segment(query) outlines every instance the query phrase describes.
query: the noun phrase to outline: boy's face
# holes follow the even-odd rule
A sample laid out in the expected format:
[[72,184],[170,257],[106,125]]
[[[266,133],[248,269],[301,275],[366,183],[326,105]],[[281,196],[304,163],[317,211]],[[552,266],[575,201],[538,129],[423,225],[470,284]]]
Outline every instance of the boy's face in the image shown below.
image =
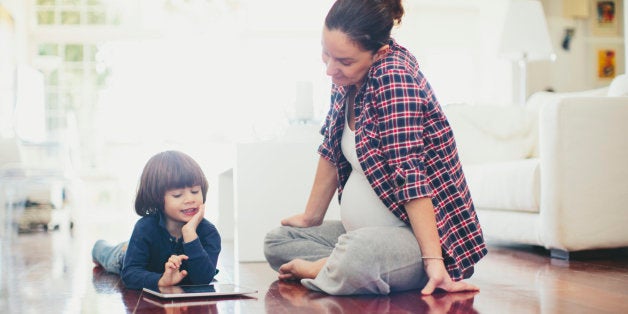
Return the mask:
[[167,190],[164,197],[164,211],[166,218],[177,223],[186,223],[199,211],[200,207],[203,203],[203,193],[200,185],[197,186]]

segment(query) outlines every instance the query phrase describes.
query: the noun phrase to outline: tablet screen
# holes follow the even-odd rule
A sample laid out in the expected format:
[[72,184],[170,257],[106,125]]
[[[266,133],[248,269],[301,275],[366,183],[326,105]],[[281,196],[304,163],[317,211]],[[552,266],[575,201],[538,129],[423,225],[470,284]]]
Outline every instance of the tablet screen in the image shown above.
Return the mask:
[[200,297],[217,296],[241,295],[246,294],[257,293],[257,290],[245,288],[234,284],[220,283],[212,283],[214,284],[202,285],[187,285],[163,287],[159,287],[159,292],[148,288],[144,288],[143,291],[162,298]]

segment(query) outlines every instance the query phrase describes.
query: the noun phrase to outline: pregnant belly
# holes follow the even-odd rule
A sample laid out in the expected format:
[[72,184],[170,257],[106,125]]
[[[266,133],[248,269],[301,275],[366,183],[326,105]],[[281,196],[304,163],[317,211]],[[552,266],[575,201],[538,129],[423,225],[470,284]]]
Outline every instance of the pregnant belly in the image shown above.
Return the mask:
[[349,231],[364,227],[381,226],[405,226],[405,223],[392,214],[376,194],[370,185],[365,175],[354,171],[351,174],[343,189],[342,200],[340,208],[341,220],[346,230]]

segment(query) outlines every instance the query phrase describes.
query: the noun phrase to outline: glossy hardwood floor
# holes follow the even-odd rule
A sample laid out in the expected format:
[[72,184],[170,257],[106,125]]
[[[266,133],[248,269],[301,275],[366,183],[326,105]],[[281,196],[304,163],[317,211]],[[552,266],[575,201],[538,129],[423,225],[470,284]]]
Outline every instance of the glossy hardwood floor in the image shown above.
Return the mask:
[[107,234],[113,239],[125,237],[128,227],[121,227],[118,222],[94,220],[77,224],[73,230],[43,231],[16,235],[2,238],[0,261],[0,313],[412,313],[628,313],[628,250],[600,251],[580,260],[564,261],[550,259],[547,251],[524,246],[489,245],[489,255],[478,264],[474,276],[470,281],[482,289],[477,293],[439,294],[422,298],[417,291],[381,296],[336,297],[308,291],[298,283],[277,281],[275,272],[264,263],[233,263],[233,245],[226,242],[220,260],[218,281],[231,282],[257,289],[258,293],[250,296],[208,299],[190,299],[166,302],[137,291],[125,290],[118,276],[106,273],[92,263],[90,253],[93,242]]

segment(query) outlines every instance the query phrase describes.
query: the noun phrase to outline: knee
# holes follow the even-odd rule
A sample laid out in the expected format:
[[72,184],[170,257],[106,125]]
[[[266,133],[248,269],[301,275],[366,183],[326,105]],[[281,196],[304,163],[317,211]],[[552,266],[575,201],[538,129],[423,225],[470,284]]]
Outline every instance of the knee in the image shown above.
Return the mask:
[[288,227],[281,226],[274,229],[270,231],[265,235],[264,242],[264,250],[272,252],[275,247],[280,244],[286,242],[284,241],[290,240],[289,232],[287,229]]
[[345,234],[339,237],[336,247],[340,254],[339,255],[343,257],[342,259],[349,267],[353,267],[352,262],[368,258],[374,251],[378,250],[377,240],[378,241],[379,234],[375,232],[368,232],[367,228],[362,228]]
[[360,279],[366,279],[368,273],[373,273],[373,268],[376,267],[376,262],[368,252],[369,248],[368,240],[360,237],[356,237],[351,234],[347,234],[340,237],[333,253],[327,265],[327,275],[333,280],[346,280],[350,282]]
[[310,285],[317,286],[317,288],[333,295],[370,294],[388,294],[391,290],[389,283],[383,279],[387,276],[382,276],[382,257],[377,247],[373,247],[373,243],[378,243],[374,238],[378,237],[378,233],[364,232],[360,230],[355,230],[340,237],[334,251],[328,260],[323,270],[315,280],[311,281]]
[[285,227],[279,227],[272,230],[267,233],[264,239],[264,254],[266,259],[272,268],[277,271],[280,266],[285,262],[280,251],[279,245],[283,242],[288,238],[286,234]]

